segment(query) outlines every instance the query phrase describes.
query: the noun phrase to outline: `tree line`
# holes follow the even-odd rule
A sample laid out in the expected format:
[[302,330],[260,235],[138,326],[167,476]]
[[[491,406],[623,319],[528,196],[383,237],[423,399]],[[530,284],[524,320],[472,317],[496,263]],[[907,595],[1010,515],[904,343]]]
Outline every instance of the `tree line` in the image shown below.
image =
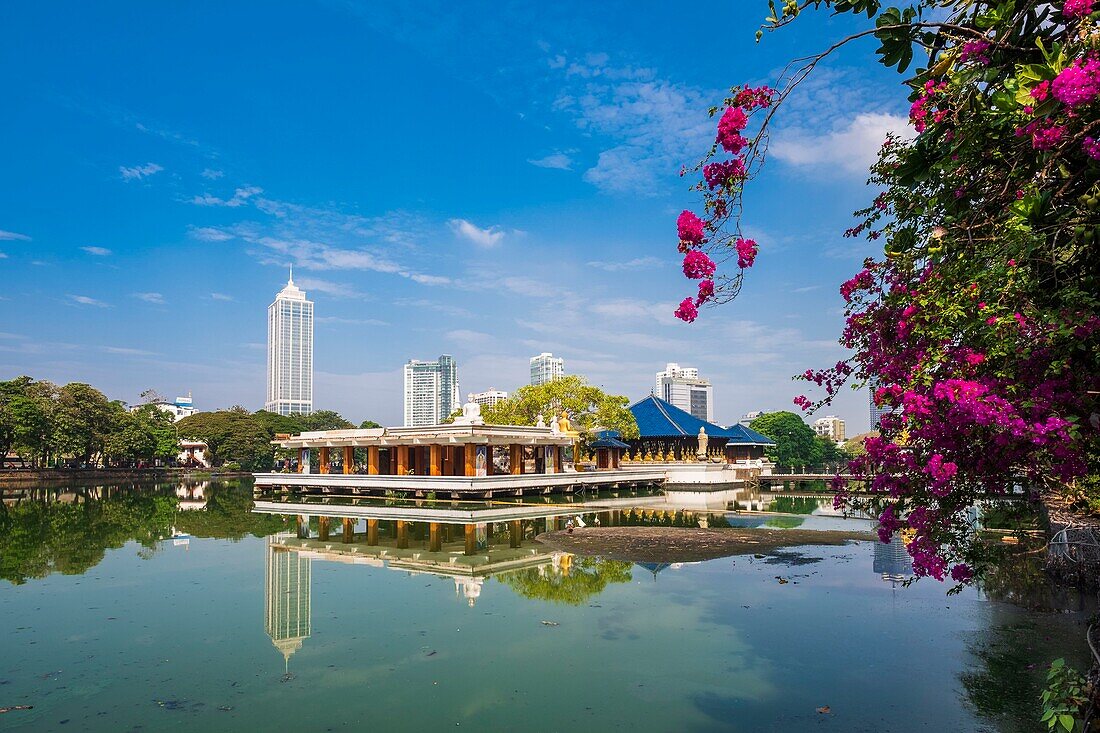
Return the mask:
[[[206,454],[215,467],[231,466],[246,470],[266,470],[275,459],[275,448],[271,443],[276,434],[356,427],[333,410],[321,410],[306,416],[284,416],[264,411],[251,412],[239,405],[225,410],[196,413],[177,422],[172,415],[153,404],[144,404],[131,411],[123,401],[109,399],[99,390],[86,383],[74,382],[59,386],[50,381],[23,376],[0,382],[0,460],[12,454],[31,467],[131,467],[156,464],[171,465],[178,457],[180,439],[202,440],[210,446]],[[366,421],[359,427],[378,427],[377,423]]]

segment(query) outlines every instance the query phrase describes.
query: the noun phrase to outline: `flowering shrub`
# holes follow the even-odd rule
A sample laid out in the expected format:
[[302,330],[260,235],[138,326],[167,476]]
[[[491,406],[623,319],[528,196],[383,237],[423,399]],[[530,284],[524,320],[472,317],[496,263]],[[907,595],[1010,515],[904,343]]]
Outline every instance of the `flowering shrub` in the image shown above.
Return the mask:
[[[903,9],[885,8],[876,0],[814,0],[787,4],[764,25],[772,31],[792,22],[806,6],[866,15],[872,26],[833,46],[870,34],[878,38],[880,62],[904,72],[918,52],[927,58],[908,80],[913,141],[891,136],[884,143],[869,182],[880,190],[845,235],[881,240],[884,252],[839,287],[846,304],[846,325],[840,340],[853,356],[827,369],[807,371],[798,377],[824,390],[815,398],[800,394],[794,402],[807,411],[827,403],[845,385],[875,385],[873,400],[890,411],[848,469],[875,500],[854,500],[842,478],[833,480],[837,505],[874,510],[883,542],[904,529],[916,574],[966,584],[983,571],[989,556],[966,517],[976,500],[1022,490],[1037,498],[1098,472],[1094,457],[1100,454],[1100,256],[1100,33],[1091,0],[1001,3],[923,0]],[[693,187],[703,196],[706,261],[714,266],[705,295],[685,299],[675,314],[687,322],[698,318],[698,306],[726,302],[736,296],[757,255],[756,244],[740,235],[743,189],[758,172],[766,154],[768,120],[794,87],[812,71],[820,55],[785,79],[779,89],[735,87],[724,103],[715,146],[695,170],[703,176]],[[738,156],[731,162],[710,162],[720,148]],[[701,267],[684,262],[685,274],[698,280]],[[722,271],[736,255],[736,271]]]

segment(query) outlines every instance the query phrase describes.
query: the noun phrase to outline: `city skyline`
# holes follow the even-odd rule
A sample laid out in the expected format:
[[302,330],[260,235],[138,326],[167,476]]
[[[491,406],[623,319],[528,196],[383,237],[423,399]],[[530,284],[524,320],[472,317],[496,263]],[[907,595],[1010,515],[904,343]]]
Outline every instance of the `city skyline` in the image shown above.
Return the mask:
[[[736,303],[705,311],[691,327],[671,315],[683,293],[674,217],[698,202],[676,173],[707,150],[714,132],[705,110],[720,101],[730,82],[726,54],[755,49],[737,75],[753,81],[770,79],[779,60],[849,22],[819,14],[756,47],[757,9],[707,3],[686,11],[633,8],[626,32],[610,32],[625,14],[613,6],[582,7],[573,23],[508,7],[475,24],[464,15],[440,13],[429,34],[423,15],[397,5],[350,3],[297,9],[242,5],[220,9],[216,23],[184,9],[143,9],[137,33],[125,33],[93,7],[77,7],[63,18],[33,5],[9,8],[1,57],[10,70],[11,112],[0,123],[6,138],[23,141],[6,155],[0,214],[0,318],[0,375],[95,383],[113,398],[133,402],[145,387],[192,388],[207,409],[263,406],[264,323],[255,315],[268,305],[271,283],[293,264],[297,283],[324,307],[315,324],[314,409],[335,409],[354,419],[399,424],[402,365],[409,355],[450,352],[481,385],[524,385],[530,353],[552,352],[599,387],[636,398],[648,393],[655,365],[672,355],[703,370],[715,385],[715,414],[728,420],[751,409],[788,409],[803,387],[789,377],[842,358],[839,285],[875,246],[842,238],[852,211],[869,202],[862,168],[891,122],[904,119],[891,74],[836,53],[816,85],[798,93],[773,133],[772,160],[746,200],[761,253]],[[671,38],[688,36],[702,22],[746,29],[725,48],[684,51]],[[259,40],[279,26],[298,28],[305,60],[294,65]],[[866,395],[844,391],[833,411],[866,420]],[[274,71],[259,78],[229,61],[229,47]],[[426,146],[439,127],[431,106],[447,110],[447,144]],[[371,114],[377,93],[386,95],[395,115]],[[790,195],[799,195],[802,216],[788,217]]]
[[265,410],[282,415],[307,415],[313,412],[314,338],[314,303],[307,299],[305,292],[294,284],[292,267],[286,284],[268,308],[267,367]]

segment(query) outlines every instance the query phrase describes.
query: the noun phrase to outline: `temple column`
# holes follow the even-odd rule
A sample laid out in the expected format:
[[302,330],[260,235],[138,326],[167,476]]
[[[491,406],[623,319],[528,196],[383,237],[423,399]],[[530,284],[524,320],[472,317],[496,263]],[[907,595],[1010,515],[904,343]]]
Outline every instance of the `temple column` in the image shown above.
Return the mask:
[[350,446],[345,446],[343,449],[343,474],[351,474],[354,464],[354,447]]
[[435,476],[440,476],[442,473],[442,446],[437,444],[432,444],[430,447],[430,475]]
[[521,445],[513,444],[509,446],[509,459],[510,473],[513,475],[521,475],[523,472],[523,449]]
[[441,552],[441,539],[440,524],[435,522],[429,523],[429,550],[432,552]]
[[490,476],[494,474],[494,454],[495,448],[492,444],[486,445],[486,475]]
[[318,517],[319,525],[319,539],[322,541],[329,541],[329,518],[324,516]]
[[464,554],[468,556],[476,554],[477,548],[477,543],[476,524],[467,524],[464,526],[465,530],[465,541]]
[[510,537],[510,542],[509,546],[512,548],[518,548],[521,546],[522,536],[522,531],[521,520],[514,520],[509,523]]
[[409,545],[408,541],[407,522],[400,520],[396,521],[396,547],[399,549],[407,549]]
[[471,442],[464,445],[464,475],[468,477],[471,476],[476,476],[476,454],[477,446]]
[[328,475],[330,468],[329,447],[320,447],[319,452],[319,473]]
[[377,475],[379,472],[379,446],[370,446],[367,450],[367,472],[371,475]]
[[409,447],[402,445],[395,448],[396,458],[396,467],[395,471],[396,475],[407,475],[408,471],[409,455]]
[[486,538],[486,544],[487,548],[491,546],[493,537],[493,522],[487,522],[485,526]]
[[367,545],[374,546],[378,545],[378,519],[367,519]]
[[554,447],[553,459],[554,467],[554,473],[563,473],[563,447],[559,445]]
[[343,543],[352,543],[353,541],[354,524],[355,520],[351,518],[343,518]]

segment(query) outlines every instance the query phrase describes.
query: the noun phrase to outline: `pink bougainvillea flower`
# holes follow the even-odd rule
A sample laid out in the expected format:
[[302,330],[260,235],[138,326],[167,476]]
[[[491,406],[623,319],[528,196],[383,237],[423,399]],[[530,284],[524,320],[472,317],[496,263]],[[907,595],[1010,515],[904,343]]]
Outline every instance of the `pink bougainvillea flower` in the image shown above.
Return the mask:
[[706,241],[703,221],[692,212],[688,210],[684,210],[679,216],[677,220],[677,228],[680,241],[688,244],[697,245]]
[[697,279],[710,278],[714,273],[716,269],[716,265],[706,253],[694,250],[688,252],[685,256],[683,262],[683,271],[685,276],[691,279]]
[[1100,60],[1094,57],[1086,59],[1078,59],[1059,73],[1051,84],[1051,92],[1053,96],[1068,107],[1074,107],[1087,104],[1095,99],[1100,93]]
[[689,323],[694,321],[698,315],[698,311],[693,299],[689,297],[683,300],[674,314],[679,319]]
[[1063,6],[1062,11],[1067,17],[1080,18],[1090,15],[1093,11],[1093,0],[1066,0]]
[[718,129],[717,142],[728,152],[736,154],[747,145],[747,140],[739,134],[747,126],[747,116],[741,107],[734,106],[727,108],[719,122]]
[[752,267],[758,251],[757,243],[751,239],[739,238],[736,242],[736,248],[738,255],[738,266],[743,269]]
[[698,293],[696,300],[696,305],[699,306],[703,304],[713,297],[714,293],[714,281],[709,279],[705,279],[699,282]]

